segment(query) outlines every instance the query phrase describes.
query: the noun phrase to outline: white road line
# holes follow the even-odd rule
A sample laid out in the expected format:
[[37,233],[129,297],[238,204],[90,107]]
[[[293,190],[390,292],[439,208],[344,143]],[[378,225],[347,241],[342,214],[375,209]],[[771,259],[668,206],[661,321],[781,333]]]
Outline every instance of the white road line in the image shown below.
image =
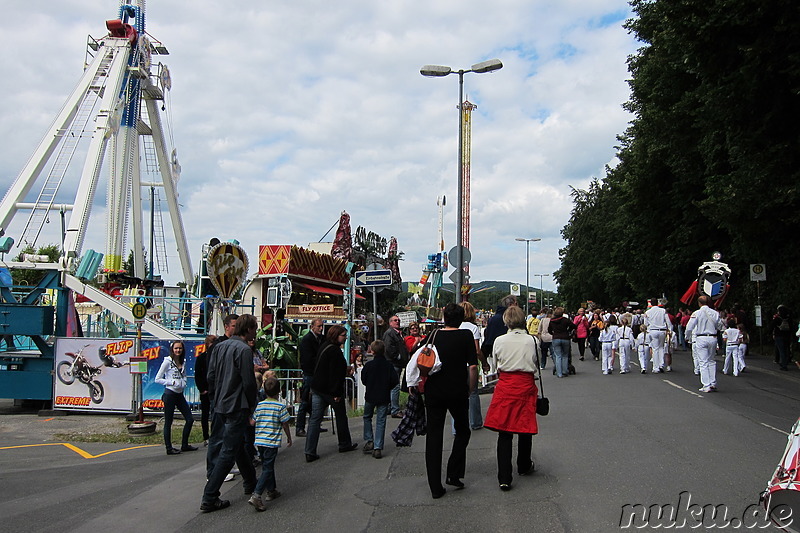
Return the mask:
[[704,396],[695,392],[685,388],[669,380],[666,379],[662,380],[662,381],[674,387],[693,395],[701,398]]
[[784,435],[788,436],[790,434],[789,433],[782,430],[761,422],[760,424],[763,426],[776,431]]

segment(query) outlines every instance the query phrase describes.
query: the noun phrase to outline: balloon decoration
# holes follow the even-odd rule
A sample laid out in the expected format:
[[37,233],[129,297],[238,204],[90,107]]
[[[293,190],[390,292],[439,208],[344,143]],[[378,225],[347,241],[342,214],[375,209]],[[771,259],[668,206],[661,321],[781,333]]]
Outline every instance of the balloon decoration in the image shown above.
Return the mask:
[[231,299],[239,289],[246,278],[249,265],[247,256],[244,250],[238,243],[227,242],[217,244],[208,251],[207,258],[208,273],[211,282],[218,292],[220,297],[224,299]]

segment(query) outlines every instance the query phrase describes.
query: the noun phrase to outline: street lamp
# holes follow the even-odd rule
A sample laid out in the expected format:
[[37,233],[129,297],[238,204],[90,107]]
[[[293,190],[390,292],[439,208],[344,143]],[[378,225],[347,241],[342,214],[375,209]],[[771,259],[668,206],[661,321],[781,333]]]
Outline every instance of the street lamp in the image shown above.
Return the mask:
[[475,64],[469,69],[462,69],[455,71],[450,67],[438,65],[425,65],[419,70],[422,75],[428,77],[443,77],[454,73],[459,75],[459,100],[457,108],[459,109],[458,183],[457,206],[457,231],[455,301],[459,304],[462,300],[462,289],[464,272],[463,255],[463,228],[464,222],[463,213],[464,180],[463,157],[463,143],[464,127],[463,114],[461,108],[463,101],[463,75],[468,72],[485,73],[500,69],[504,66],[498,58]]
[[529,259],[529,246],[530,242],[536,242],[541,241],[541,238],[517,238],[514,240],[522,242],[526,242],[526,303],[525,308],[526,316],[528,315],[529,311],[530,290],[529,277],[530,264]]
[[550,274],[535,274],[532,276],[536,277],[540,277],[540,288],[542,304],[544,305],[543,283],[543,277],[549,277]]

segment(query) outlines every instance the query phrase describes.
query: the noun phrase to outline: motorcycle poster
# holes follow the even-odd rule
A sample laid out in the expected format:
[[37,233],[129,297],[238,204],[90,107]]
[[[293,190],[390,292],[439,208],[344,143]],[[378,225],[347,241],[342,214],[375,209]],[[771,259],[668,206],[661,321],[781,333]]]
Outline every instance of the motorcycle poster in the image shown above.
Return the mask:
[[[170,340],[142,339],[141,344],[141,355],[134,352],[135,340],[128,338],[107,339],[89,338],[60,338],[56,340],[55,350],[54,409],[107,412],[130,412],[132,403],[133,377],[129,368],[130,356],[139,355],[147,357],[147,373],[142,375],[143,400],[145,411],[156,412],[163,410],[161,398],[164,387],[154,382],[164,357],[169,353]],[[185,366],[187,385],[184,393],[193,410],[199,410],[199,394],[194,384],[194,363],[198,350],[205,349],[202,341],[184,341],[187,356]]]

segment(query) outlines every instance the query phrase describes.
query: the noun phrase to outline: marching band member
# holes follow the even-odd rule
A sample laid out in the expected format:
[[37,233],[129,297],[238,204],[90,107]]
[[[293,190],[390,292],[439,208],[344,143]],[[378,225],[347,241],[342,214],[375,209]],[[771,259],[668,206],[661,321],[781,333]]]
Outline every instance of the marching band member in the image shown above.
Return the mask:
[[629,319],[624,316],[621,320],[622,326],[618,328],[618,343],[620,358],[620,374],[625,374],[630,372],[630,358],[633,345],[635,341]]

